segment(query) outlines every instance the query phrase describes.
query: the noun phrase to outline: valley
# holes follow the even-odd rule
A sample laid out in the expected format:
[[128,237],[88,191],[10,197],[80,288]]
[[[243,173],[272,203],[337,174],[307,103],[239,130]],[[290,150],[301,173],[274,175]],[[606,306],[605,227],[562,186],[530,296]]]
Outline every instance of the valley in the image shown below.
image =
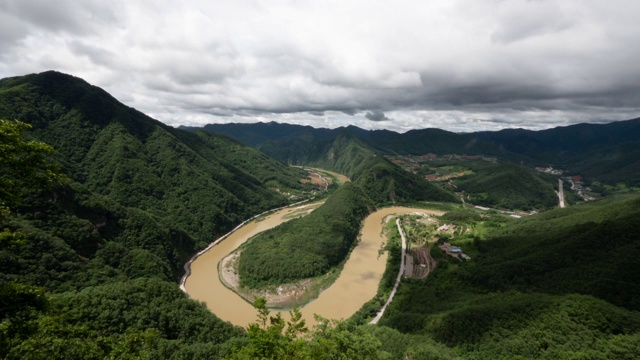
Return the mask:
[[[315,324],[314,313],[329,319],[347,319],[352,315],[366,302],[375,296],[382,275],[385,270],[387,257],[385,252],[380,251],[387,241],[383,229],[389,221],[389,217],[396,217],[403,214],[419,212],[440,215],[441,211],[417,208],[389,207],[375,211],[366,218],[360,231],[358,244],[354,247],[345,263],[337,269],[333,281],[323,289],[311,289],[308,281],[301,282],[305,285],[289,284],[277,284],[273,286],[273,292],[249,292],[248,294],[262,296],[277,307],[284,307],[284,310],[278,310],[286,319],[292,303],[301,306],[302,315],[309,325]],[[228,285],[233,282],[224,273],[231,270],[226,268],[224,262],[235,249],[260,232],[276,226],[288,220],[286,216],[298,208],[281,210],[262,219],[252,221],[240,228],[220,243],[200,255],[191,265],[192,271],[186,279],[184,288],[191,297],[205,303],[210,310],[236,325],[246,326],[255,319],[252,309],[252,299],[237,293],[238,289]],[[314,291],[311,298],[305,297],[299,298],[309,291]],[[301,205],[307,209],[315,205]]]
[[[412,130],[402,134],[384,130],[364,130],[353,126],[331,129],[272,123],[208,125],[202,128],[177,129],[164,124],[119,102],[105,91],[72,76],[52,71],[0,80],[0,185],[0,358],[239,358],[256,349],[281,349],[291,356],[310,353],[353,354],[352,358],[632,358],[640,356],[640,274],[635,270],[640,253],[637,142],[640,119],[596,125],[583,124],[538,131],[511,130],[459,134],[437,129]],[[538,170],[561,169],[562,174]]]

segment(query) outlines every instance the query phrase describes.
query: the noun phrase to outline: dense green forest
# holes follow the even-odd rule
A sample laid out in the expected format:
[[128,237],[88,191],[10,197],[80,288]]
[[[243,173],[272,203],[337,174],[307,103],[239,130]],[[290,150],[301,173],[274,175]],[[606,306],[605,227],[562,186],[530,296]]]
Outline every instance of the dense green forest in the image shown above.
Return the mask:
[[404,170],[382,157],[378,156],[368,158],[357,166],[353,172],[353,178],[355,183],[359,184],[378,206],[384,205],[408,203],[424,201],[440,201],[457,203],[461,201],[452,193],[436,186],[418,175]]
[[374,202],[376,206],[425,200],[458,202],[459,200],[450,192],[443,190],[416,174],[404,170],[377,153],[370,147],[355,137],[346,129],[327,147],[321,153],[316,155],[315,160],[309,160],[308,164],[335,171],[349,176],[353,181],[364,189],[366,193]]
[[[588,358],[633,358],[640,355],[640,314],[637,299],[640,294],[640,279],[634,270],[640,251],[640,242],[634,229],[640,224],[640,198],[631,197],[555,210],[497,227],[487,236],[476,236],[474,241],[464,243],[465,251],[477,252],[476,260],[463,263],[434,251],[439,262],[437,269],[425,281],[408,280],[403,283],[381,323],[407,334],[415,334],[447,345],[464,358],[498,358],[502,357],[547,358],[583,357]],[[478,217],[461,213],[449,219],[461,224],[474,224],[484,220]]]
[[458,202],[454,195],[435,186],[419,176],[405,171],[381,156],[377,156],[369,149],[357,140],[345,135],[337,139],[329,150],[315,165],[346,173],[354,180],[341,187],[317,210],[303,218],[290,221],[257,236],[245,245],[240,256],[239,271],[242,285],[252,288],[292,281],[322,275],[345,259],[356,240],[362,220],[377,206],[428,200]]
[[[433,250],[438,266],[425,280],[405,279],[379,326],[361,325],[376,307],[369,303],[350,321],[324,320],[310,329],[297,318],[288,323],[278,316],[272,316],[260,301],[256,302],[257,321],[245,330],[225,322],[183,293],[177,285],[185,260],[214,237],[255,213],[312,195],[314,188],[298,181],[307,173],[287,166],[224,136],[173,129],[121,104],[101,90],[71,76],[50,72],[0,81],[0,118],[21,119],[31,125],[2,120],[0,124],[0,357],[10,359],[206,359],[224,358],[319,359],[578,358],[640,358],[640,279],[638,275],[640,199],[632,195],[613,197],[515,220],[493,214],[464,210],[458,205],[441,205],[450,211],[440,219],[483,231],[458,234],[449,241],[461,241],[473,260],[465,263]],[[423,200],[452,201],[456,198],[386,160],[359,135],[360,129],[351,129],[338,139],[331,137],[317,152],[326,166],[348,173],[353,181],[337,189],[322,206],[306,217],[253,239],[257,259],[264,255],[267,268],[287,269],[248,281],[264,285],[279,276],[282,281],[307,270],[312,275],[341,262],[356,239],[361,219],[376,206],[419,202]],[[399,258],[398,234],[392,234],[390,263],[395,267],[386,273],[381,286],[386,289],[392,283]],[[305,257],[308,261],[282,265],[293,257]]]
[[123,206],[134,207],[149,213],[187,232],[200,248],[251,215],[270,208],[286,204],[289,200],[274,188],[298,195],[311,189],[297,180],[306,176],[304,172],[273,160],[254,150],[223,137],[202,132],[194,134],[169,127],[141,113],[122,104],[102,90],[74,77],[54,72],[0,80],[0,117],[20,120],[34,125],[31,136],[46,143],[55,144],[57,161],[62,164],[64,173],[94,193],[105,196]]
[[458,189],[467,193],[467,201],[474,204],[500,208],[526,210],[552,208],[558,204],[558,198],[555,192],[557,185],[557,178],[551,175],[536,172],[526,168],[507,163],[499,164],[483,161],[468,161],[463,164],[472,170],[473,174],[459,178],[453,182]]
[[239,271],[243,286],[256,287],[267,284],[277,284],[321,275],[344,260],[356,241],[362,220],[372,211],[373,206],[362,189],[350,182],[342,186],[319,208],[307,216],[284,223],[277,227],[257,235],[244,247],[240,256]]
[[603,124],[581,124],[538,131],[518,129],[507,129],[499,131],[470,133],[454,133],[438,129],[416,129],[402,134],[386,130],[365,130],[352,126],[335,129],[314,129],[307,126],[271,123],[239,124],[211,124],[204,127],[204,131],[224,134],[244,143],[257,148],[274,158],[298,164],[306,164],[316,161],[325,153],[335,139],[348,134],[377,153],[388,155],[421,155],[432,153],[440,155],[451,154],[482,155],[496,157],[501,161],[525,164],[530,167],[552,165],[566,170],[572,175],[584,175],[588,181],[600,181],[611,184],[621,182],[637,186],[640,175],[640,159],[638,139],[640,135],[640,118]]
[[[97,358],[142,355],[147,358],[170,358],[214,356],[218,345],[233,337],[244,337],[243,331],[223,322],[180,291],[176,283],[182,274],[185,261],[199,248],[255,213],[311,195],[314,187],[298,182],[307,173],[270,159],[261,153],[222,136],[203,133],[194,134],[170,128],[118,102],[103,91],[67,74],[47,73],[0,80],[0,116],[27,121],[27,125],[2,120],[1,218],[0,277],[2,358]],[[62,170],[63,176],[53,184],[45,175]],[[26,145],[47,151],[32,155]],[[150,299],[157,299],[150,312],[139,311],[150,307]],[[42,143],[33,139],[54,143],[54,150]],[[17,165],[28,165],[37,171],[30,172]],[[81,314],[81,302],[88,312]]]

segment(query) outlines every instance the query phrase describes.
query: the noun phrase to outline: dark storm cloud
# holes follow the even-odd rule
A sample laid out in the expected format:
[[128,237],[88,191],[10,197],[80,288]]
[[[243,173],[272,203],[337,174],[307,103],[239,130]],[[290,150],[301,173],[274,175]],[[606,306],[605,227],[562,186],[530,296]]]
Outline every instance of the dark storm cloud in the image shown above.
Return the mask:
[[[408,0],[394,2],[330,0],[326,3],[303,1],[286,4],[241,2],[231,0],[179,2],[163,0],[153,2],[0,0],[0,77],[55,69],[75,75],[101,87],[128,104],[171,124],[192,124],[232,120],[285,121],[328,127],[353,124],[367,128],[385,127],[400,131],[423,127],[438,127],[459,131],[513,127],[542,128],[571,123],[632,118],[640,115],[640,48],[636,43],[640,36],[640,1],[621,1],[614,6],[604,2],[501,0],[415,2]],[[361,19],[355,27],[353,19],[356,15]]]
[[374,111],[370,111],[365,114],[365,118],[372,121],[383,121],[390,120],[384,113],[384,112],[377,110],[372,110]]

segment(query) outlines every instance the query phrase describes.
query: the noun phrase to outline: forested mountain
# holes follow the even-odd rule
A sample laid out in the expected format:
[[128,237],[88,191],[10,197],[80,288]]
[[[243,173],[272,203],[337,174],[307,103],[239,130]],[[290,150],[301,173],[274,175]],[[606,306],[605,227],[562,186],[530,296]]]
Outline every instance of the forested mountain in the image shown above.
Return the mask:
[[377,206],[390,203],[403,203],[426,200],[458,202],[457,198],[453,194],[438,188],[422,177],[406,171],[379,155],[370,147],[354,136],[349,130],[345,129],[319,154],[312,160],[308,160],[307,164],[336,171],[348,175],[357,184],[362,187]]
[[[13,194],[1,192],[0,237],[0,358],[101,358],[123,354],[141,354],[152,358],[189,357],[204,353],[214,357],[226,340],[245,336],[242,330],[220,320],[200,305],[188,299],[176,284],[183,272],[183,265],[196,251],[255,213],[293,201],[284,192],[305,196],[313,187],[299,182],[306,172],[282,164],[253,149],[220,135],[186,132],[166,126],[120,103],[105,92],[77,78],[54,72],[0,80],[0,119],[17,119],[31,124],[31,129],[22,136],[52,144],[55,152],[49,161],[59,163],[65,179],[50,186],[41,186],[23,171],[7,171],[5,160],[24,166],[38,166],[28,157],[18,154],[15,162],[10,156],[24,147],[6,143],[20,127],[11,121],[2,121],[2,184],[14,184]],[[6,201],[9,197],[21,200],[10,206]]]
[[626,182],[631,185],[640,185],[640,118],[631,120],[615,122],[607,124],[581,124],[538,131],[530,131],[519,129],[494,132],[482,132],[474,134],[479,138],[512,152],[553,165],[565,168],[573,174],[579,174],[590,180],[598,180],[608,183]]
[[377,206],[428,201],[460,202],[452,193],[442,190],[420,176],[404,170],[381,156],[377,156],[373,151],[348,132],[344,132],[335,139],[328,148],[311,163],[316,166],[337,171],[349,175],[353,181],[341,187],[318,209],[306,217],[289,221],[259,235],[252,239],[245,247],[240,255],[239,270],[243,285],[257,287],[293,281],[323,275],[344,261],[356,241],[361,222]]
[[242,124],[235,123],[221,124],[208,124],[201,128],[195,127],[181,126],[180,128],[191,131],[203,130],[209,132],[222,134],[239,141],[250,146],[255,147],[270,141],[276,141],[284,139],[290,139],[298,137],[304,137],[307,133],[319,139],[332,139],[335,135],[335,131],[330,129],[319,129],[307,126],[270,122],[268,123]]
[[533,131],[521,129],[507,129],[494,132],[480,132],[474,133],[475,136],[512,152],[554,163],[559,163],[590,152],[614,147],[627,142],[637,142],[640,134],[640,118],[631,120],[614,122],[606,124],[580,124],[537,131]]
[[[313,161],[326,152],[331,143],[340,137],[348,136],[359,140],[372,150],[382,154],[411,154],[418,155],[432,152],[440,154],[454,153],[465,154],[482,154],[517,159],[521,158],[489,143],[479,140],[471,134],[458,134],[438,129],[432,129],[412,130],[406,133],[402,134],[387,130],[364,130],[354,126],[342,127],[334,129],[313,128],[308,126],[272,123],[236,124],[209,124],[200,129],[209,132],[223,134],[249,145],[257,148],[272,157],[282,161],[301,164],[308,161]],[[201,128],[185,127],[186,130],[195,131]]]
[[56,160],[63,164],[63,172],[92,191],[125,206],[138,208],[181,228],[202,244],[225,232],[234,225],[256,213],[287,202],[286,198],[270,188],[304,188],[298,181],[305,173],[281,164],[248,147],[242,146],[224,137],[203,132],[191,133],[172,128],[120,103],[104,91],[74,77],[54,72],[23,76],[0,81],[0,118],[17,119],[32,124],[34,138],[56,146]]
[[640,119],[605,124],[581,124],[538,131],[511,129],[492,132],[454,133],[438,129],[426,129],[412,130],[402,134],[386,130],[367,131],[353,126],[335,129],[315,129],[305,126],[272,123],[240,124],[212,124],[205,126],[204,131],[224,134],[250,145],[279,160],[299,164],[305,164],[318,158],[337,137],[346,133],[358,139],[371,149],[382,154],[393,155],[454,154],[483,155],[530,166],[538,165],[563,167],[573,174],[580,174],[590,179],[613,183],[623,181],[635,185],[640,177],[640,141]]

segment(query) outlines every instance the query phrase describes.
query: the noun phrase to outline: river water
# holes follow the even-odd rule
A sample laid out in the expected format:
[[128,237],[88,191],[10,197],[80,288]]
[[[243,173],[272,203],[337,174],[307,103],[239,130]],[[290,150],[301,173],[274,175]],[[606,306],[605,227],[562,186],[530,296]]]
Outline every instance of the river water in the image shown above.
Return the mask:
[[[344,319],[350,317],[366,302],[375,296],[381,277],[384,272],[387,258],[386,251],[379,256],[379,251],[386,239],[382,236],[383,223],[388,215],[417,212],[440,215],[441,212],[416,208],[396,207],[382,208],[371,214],[365,219],[361,233],[361,239],[350,255],[338,279],[316,299],[304,306],[301,311],[309,327],[314,324],[313,313],[329,319]],[[256,320],[256,311],[251,305],[221,283],[218,276],[218,264],[220,260],[254,235],[288,221],[285,216],[299,208],[284,209],[272,214],[260,221],[253,221],[240,228],[226,239],[197,258],[191,265],[191,274],[186,278],[185,289],[192,299],[204,302],[212,312],[222,319],[243,327]],[[288,318],[286,310],[283,315]]]

